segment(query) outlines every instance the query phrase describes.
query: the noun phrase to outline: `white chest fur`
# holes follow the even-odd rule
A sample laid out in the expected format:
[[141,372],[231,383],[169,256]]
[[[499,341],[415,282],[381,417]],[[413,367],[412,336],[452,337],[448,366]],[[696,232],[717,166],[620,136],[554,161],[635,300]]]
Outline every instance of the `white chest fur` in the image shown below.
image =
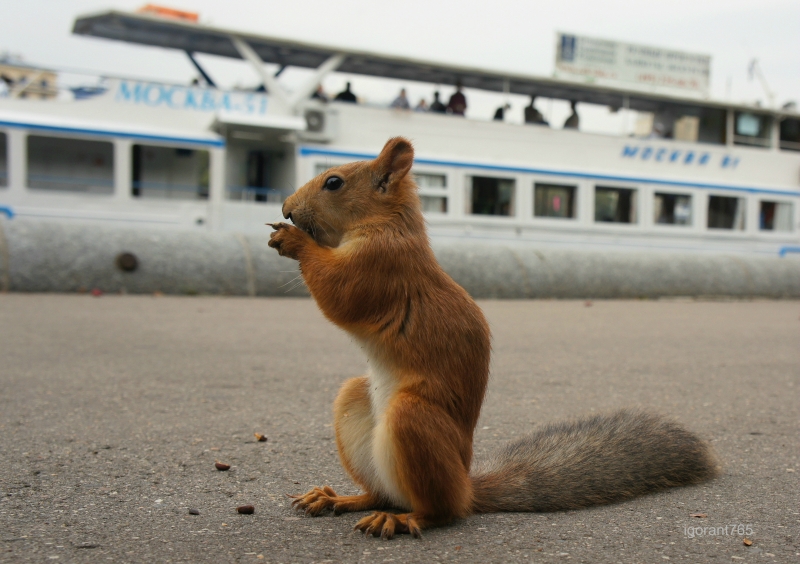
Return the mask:
[[369,357],[368,362],[369,362],[370,396],[373,416],[377,422],[382,418],[392,397],[396,393],[397,381],[395,377],[391,372],[390,369],[374,357]]
[[388,497],[397,507],[410,509],[410,502],[400,489],[397,478],[397,463],[390,424],[386,416],[392,398],[397,390],[398,380],[389,367],[384,364],[375,356],[368,353],[369,365],[369,376],[371,408],[374,422],[372,437],[372,465],[375,471],[375,477],[384,496]]

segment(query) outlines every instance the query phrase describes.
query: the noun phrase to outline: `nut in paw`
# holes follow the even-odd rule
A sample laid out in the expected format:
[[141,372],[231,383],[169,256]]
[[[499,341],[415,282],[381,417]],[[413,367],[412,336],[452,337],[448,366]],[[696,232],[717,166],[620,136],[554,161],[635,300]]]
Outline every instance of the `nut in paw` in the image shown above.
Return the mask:
[[300,251],[310,238],[306,233],[294,226],[286,223],[276,223],[274,224],[269,224],[275,231],[270,235],[269,246],[276,249],[280,255],[297,260]]

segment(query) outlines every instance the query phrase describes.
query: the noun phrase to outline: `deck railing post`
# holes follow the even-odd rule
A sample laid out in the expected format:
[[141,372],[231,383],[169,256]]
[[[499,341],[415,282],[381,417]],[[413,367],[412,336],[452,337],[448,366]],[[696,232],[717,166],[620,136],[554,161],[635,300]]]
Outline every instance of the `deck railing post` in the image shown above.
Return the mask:
[[210,169],[209,198],[208,202],[209,208],[209,229],[217,231],[222,230],[222,208],[224,204],[225,194],[225,148],[214,148],[210,150]]
[[114,143],[114,199],[118,202],[129,202],[132,198],[131,186],[132,172],[132,151],[133,143],[127,139],[117,139]]
[[734,144],[735,127],[734,116],[734,112],[732,109],[728,109],[726,115],[726,123],[725,144],[728,146],[733,146]]
[[15,128],[10,128],[7,132],[8,156],[8,189],[11,194],[22,195],[27,184],[27,131]]

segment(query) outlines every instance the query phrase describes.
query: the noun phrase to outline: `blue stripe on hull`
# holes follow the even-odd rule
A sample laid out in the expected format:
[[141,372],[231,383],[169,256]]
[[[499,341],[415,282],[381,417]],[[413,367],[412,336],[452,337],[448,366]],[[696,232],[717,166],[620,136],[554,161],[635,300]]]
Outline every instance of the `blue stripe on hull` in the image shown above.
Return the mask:
[[165,142],[208,146],[215,147],[225,147],[225,141],[222,139],[210,139],[183,137],[133,133],[122,131],[103,130],[86,128],[54,126],[35,124],[20,122],[0,121],[0,126],[7,127],[21,128],[38,131],[99,136]]
[[[550,169],[506,166],[443,160],[427,159],[414,159],[419,164],[488,170],[500,172],[515,173],[542,174],[575,178],[610,181],[615,181],[695,188],[699,188],[711,190],[724,190],[750,193],[769,194],[785,196],[800,196],[800,191],[792,190],[782,191],[755,187],[684,181],[642,177],[596,174]],[[378,154],[340,151],[308,147],[301,147],[298,153],[302,156],[318,155],[354,159],[374,159]]]

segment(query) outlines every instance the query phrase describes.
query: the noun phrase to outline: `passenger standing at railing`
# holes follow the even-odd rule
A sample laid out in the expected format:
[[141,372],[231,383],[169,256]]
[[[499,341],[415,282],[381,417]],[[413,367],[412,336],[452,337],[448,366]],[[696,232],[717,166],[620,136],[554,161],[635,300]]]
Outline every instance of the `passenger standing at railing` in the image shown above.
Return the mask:
[[435,113],[446,113],[446,106],[441,102],[440,98],[440,94],[437,90],[434,93],[434,99],[430,107],[429,111]]
[[447,108],[447,112],[454,115],[464,116],[467,105],[465,96],[462,92],[462,86],[459,80],[456,84],[456,91],[450,98]]
[[493,117],[493,120],[498,121],[504,121],[504,117],[505,111],[510,109],[511,105],[507,103],[502,106],[498,108],[497,109]]
[[402,88],[400,93],[391,104],[390,107],[394,109],[401,109],[406,110],[410,109],[410,105],[407,96],[405,88]]
[[524,109],[524,118],[526,124],[534,124],[549,125],[549,123],[544,119],[542,114],[534,107],[536,96],[532,94],[529,106]]
[[427,103],[424,98],[420,98],[420,99],[417,105],[414,109],[415,112],[428,112],[429,110]]
[[576,101],[572,100],[570,101],[572,113],[567,119],[564,123],[563,128],[566,129],[579,129],[579,117],[576,110]]
[[352,93],[351,88],[351,83],[347,81],[345,90],[337,94],[335,98],[336,101],[341,101],[353,103],[357,102],[356,96]]
[[325,92],[321,84],[317,86],[316,91],[311,95],[311,99],[315,99],[325,103],[329,101],[328,95]]

